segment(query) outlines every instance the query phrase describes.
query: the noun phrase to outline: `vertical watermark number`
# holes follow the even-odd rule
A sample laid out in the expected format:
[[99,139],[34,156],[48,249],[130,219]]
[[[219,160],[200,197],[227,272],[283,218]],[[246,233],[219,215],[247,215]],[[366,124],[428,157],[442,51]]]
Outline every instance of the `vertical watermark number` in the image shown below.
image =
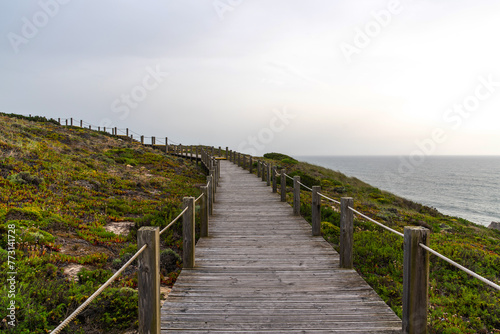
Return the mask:
[[8,254],[7,267],[8,269],[6,282],[7,286],[8,298],[9,302],[7,306],[7,324],[13,327],[16,325],[16,302],[15,300],[17,288],[16,287],[17,282],[16,277],[17,274],[16,269],[16,253],[15,249],[16,239],[16,226],[13,224],[8,224],[8,241],[7,248]]

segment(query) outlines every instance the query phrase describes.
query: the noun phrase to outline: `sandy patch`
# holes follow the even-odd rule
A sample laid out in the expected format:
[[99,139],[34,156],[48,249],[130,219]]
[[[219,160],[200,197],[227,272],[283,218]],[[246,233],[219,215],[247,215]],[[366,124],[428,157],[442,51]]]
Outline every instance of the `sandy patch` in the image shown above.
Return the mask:
[[83,267],[83,265],[75,264],[69,264],[68,266],[64,267],[64,274],[68,276],[71,280],[78,281],[78,277],[77,274]]
[[112,232],[118,235],[121,235],[126,236],[129,234],[130,230],[134,225],[135,223],[133,222],[129,222],[125,221],[123,222],[112,222],[108,224],[104,227],[107,231]]

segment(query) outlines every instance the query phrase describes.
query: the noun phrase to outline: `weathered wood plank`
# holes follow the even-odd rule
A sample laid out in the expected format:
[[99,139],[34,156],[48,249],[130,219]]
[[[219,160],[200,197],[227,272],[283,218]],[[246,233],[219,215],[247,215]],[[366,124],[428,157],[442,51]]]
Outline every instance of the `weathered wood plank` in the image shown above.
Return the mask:
[[257,177],[226,161],[222,161],[220,182],[217,191],[217,200],[210,218],[210,236],[199,240],[196,246],[196,266],[192,269],[183,269],[177,281],[162,308],[162,333],[377,333],[401,333],[401,321],[370,287],[351,269],[341,269],[339,255],[321,236],[311,236],[311,225],[299,216],[294,216],[292,208],[277,195]]

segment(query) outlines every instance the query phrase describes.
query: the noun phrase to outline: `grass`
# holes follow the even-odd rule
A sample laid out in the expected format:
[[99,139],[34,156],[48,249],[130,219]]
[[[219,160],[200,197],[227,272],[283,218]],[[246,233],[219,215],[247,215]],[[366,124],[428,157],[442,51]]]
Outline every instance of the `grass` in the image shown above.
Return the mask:
[[[6,282],[8,275],[8,230],[13,228],[16,232],[15,254],[16,288],[15,299],[10,298],[5,283],[0,291],[0,305],[7,305],[14,299],[16,313],[15,328],[7,324],[8,318],[0,319],[0,332],[5,333],[46,333],[54,328],[131,257],[135,251],[137,230],[142,226],[164,226],[181,211],[183,196],[199,196],[198,184],[204,183],[205,175],[195,164],[174,158],[136,143],[122,141],[107,134],[74,127],[61,127],[56,122],[40,117],[22,117],[15,115],[0,115],[0,281]],[[137,277],[135,263],[62,332],[69,333],[122,333],[137,327]],[[181,223],[177,223],[160,238],[167,267],[162,268],[161,277],[163,283],[171,286],[180,272],[182,254]],[[117,235],[104,229],[108,223],[122,221],[133,222],[134,226],[128,236]],[[63,270],[70,264],[82,265],[78,281],[72,280]]]

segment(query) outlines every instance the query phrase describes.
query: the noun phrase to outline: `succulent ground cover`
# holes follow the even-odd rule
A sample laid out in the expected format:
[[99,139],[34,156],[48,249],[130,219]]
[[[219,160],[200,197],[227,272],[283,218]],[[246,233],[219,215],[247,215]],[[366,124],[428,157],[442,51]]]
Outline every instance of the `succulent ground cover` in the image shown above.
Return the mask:
[[[268,153],[263,159],[281,168],[285,168],[289,176],[300,175],[302,183],[308,186],[318,185],[322,187],[322,192],[337,200],[343,197],[353,197],[355,209],[402,233],[405,226],[423,226],[431,230],[430,247],[466,267],[500,285],[500,231],[489,229],[460,218],[443,215],[435,209],[405,199],[371,186],[355,178],[348,177],[339,172],[302,162],[278,153]],[[429,292],[430,300],[428,320],[429,333],[500,333],[500,292],[473,278],[431,254],[430,259],[430,281]],[[402,313],[403,256],[402,238],[383,229],[370,222],[355,216],[354,229],[354,267],[400,317]],[[323,200],[321,230],[325,239],[338,249],[340,217],[339,206]],[[306,190],[301,190],[301,214],[310,222],[311,214],[311,193]],[[288,203],[292,204],[292,192],[290,187],[287,194]],[[292,181],[287,178],[287,186],[292,187]]]
[[[5,333],[47,333],[60,323],[133,255],[137,248],[136,241],[137,230],[142,226],[164,226],[181,211],[183,196],[199,196],[198,186],[205,182],[205,176],[200,168],[186,160],[174,158],[140,144],[122,140],[105,133],[74,127],[61,127],[56,122],[39,117],[33,118],[10,115],[0,115],[0,283],[0,304],[3,310],[14,300],[15,306],[15,327],[8,325],[9,318],[0,318],[0,332]],[[133,265],[68,326],[67,333],[122,333],[137,326],[137,286],[136,269]],[[161,238],[162,283],[171,286],[180,272],[182,251],[181,222],[173,225]],[[9,244],[15,248],[15,293],[10,296],[7,288]],[[108,225],[121,223],[131,228],[129,234],[117,234],[107,229]],[[75,279],[65,273],[65,269],[74,264],[80,265]],[[13,245],[9,239],[9,230],[15,230],[16,241]]]

